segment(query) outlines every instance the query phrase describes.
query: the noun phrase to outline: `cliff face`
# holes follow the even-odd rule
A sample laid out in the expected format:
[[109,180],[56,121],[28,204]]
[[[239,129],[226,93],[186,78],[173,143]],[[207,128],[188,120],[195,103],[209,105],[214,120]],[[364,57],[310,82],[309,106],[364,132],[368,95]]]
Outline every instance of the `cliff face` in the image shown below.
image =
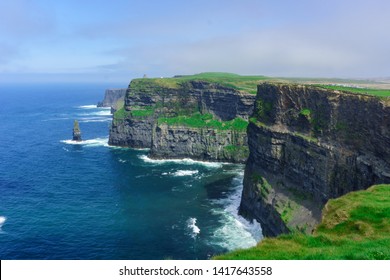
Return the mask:
[[390,105],[388,100],[383,100],[376,97],[347,93],[313,87],[265,83],[259,86],[253,117],[248,127],[248,141],[250,153],[245,172],[243,195],[240,210],[242,215],[258,219],[262,224],[264,234],[270,236],[294,230],[310,231],[319,220],[322,207],[328,199],[337,197],[354,190],[365,189],[374,184],[390,182]]
[[194,128],[183,126],[171,126],[164,124],[157,126],[153,133],[150,155],[155,158],[184,158],[189,157],[193,159],[205,161],[223,161],[237,163],[241,163],[245,162],[248,156],[249,152],[247,145],[247,138],[246,131],[224,130],[220,131],[216,129],[208,128]]
[[120,108],[123,104],[127,89],[125,88],[123,89],[108,89],[105,91],[105,95],[103,101],[99,102],[97,106],[100,107],[110,107],[115,111]]
[[156,158],[180,158],[187,157],[201,160],[220,161],[245,162],[248,155],[246,128],[250,114],[252,114],[255,95],[239,91],[219,84],[202,81],[183,81],[179,83],[166,79],[138,79],[131,82],[125,98],[124,107],[116,112],[110,132],[109,144],[137,148],[151,148],[150,156]]

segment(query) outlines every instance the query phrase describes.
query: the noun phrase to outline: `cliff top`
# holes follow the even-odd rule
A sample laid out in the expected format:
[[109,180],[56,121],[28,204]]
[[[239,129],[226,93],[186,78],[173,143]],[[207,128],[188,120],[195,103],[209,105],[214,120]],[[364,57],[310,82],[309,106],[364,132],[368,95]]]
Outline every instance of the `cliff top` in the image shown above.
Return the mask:
[[291,85],[292,84],[298,84],[319,87],[326,89],[337,90],[343,92],[355,93],[371,95],[382,97],[390,97],[390,85],[386,83],[380,83],[364,80],[323,79],[295,78],[284,78],[270,77],[258,75],[240,75],[231,73],[211,72],[207,72],[191,75],[178,75],[171,78],[142,78],[133,80],[133,87],[142,87],[146,84],[153,84],[161,87],[170,88],[179,88],[184,82],[205,82],[218,84],[222,86],[253,94],[257,94],[257,85],[264,82],[282,83]]
[[317,227],[313,235],[306,235],[299,233],[295,233],[287,235],[283,235],[276,238],[266,238],[256,247],[244,250],[239,250],[216,258],[221,259],[390,259],[390,185],[376,185],[366,190],[349,193],[339,198],[329,200],[325,206],[323,212],[322,221]]
[[259,85],[265,84],[266,85],[272,85],[280,87],[299,88],[310,88],[321,89],[325,91],[330,91],[336,93],[351,94],[355,95],[370,96],[374,96],[386,99],[390,96],[390,89],[381,89],[370,87],[364,87],[345,84],[346,85],[336,84],[319,84],[301,83],[289,82],[274,80],[270,80],[266,81],[262,81]]
[[132,87],[141,88],[147,84],[152,84],[167,88],[179,88],[183,83],[192,81],[193,82],[195,81],[213,83],[218,84],[225,87],[232,88],[239,91],[246,92],[253,94],[257,94],[257,86],[261,81],[272,79],[264,76],[242,76],[237,74],[225,73],[211,72],[203,73],[191,75],[185,75],[175,76],[171,78],[144,78],[136,79],[132,80]]

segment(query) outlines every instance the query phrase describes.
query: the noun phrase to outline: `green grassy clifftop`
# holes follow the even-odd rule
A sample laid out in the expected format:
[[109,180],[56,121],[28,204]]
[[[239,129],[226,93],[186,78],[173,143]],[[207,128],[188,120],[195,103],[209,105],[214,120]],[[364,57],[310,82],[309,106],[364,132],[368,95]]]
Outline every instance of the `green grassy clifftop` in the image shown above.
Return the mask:
[[390,185],[378,185],[370,187],[368,190],[352,192],[336,199],[330,199],[323,209],[322,221],[317,227],[312,235],[297,233],[282,235],[276,238],[266,238],[259,243],[256,247],[244,250],[240,250],[221,256],[216,257],[216,259],[359,259],[363,260],[382,259],[390,260]]

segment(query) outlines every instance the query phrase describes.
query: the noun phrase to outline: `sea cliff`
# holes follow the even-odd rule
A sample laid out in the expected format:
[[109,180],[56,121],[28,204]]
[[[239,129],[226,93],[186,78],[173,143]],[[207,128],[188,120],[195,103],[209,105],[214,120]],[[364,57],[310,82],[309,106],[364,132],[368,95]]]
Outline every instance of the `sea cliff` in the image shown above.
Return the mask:
[[324,205],[329,199],[338,197],[352,191],[365,189],[374,184],[390,182],[390,107],[389,100],[367,95],[362,95],[311,86],[286,84],[264,83],[259,86],[253,115],[248,126],[248,143],[250,152],[245,171],[243,192],[240,213],[249,218],[254,218],[261,223],[264,235],[273,236],[293,231],[311,232],[321,218],[321,211]]
[[[261,81],[260,77],[231,76],[213,79],[203,75],[160,79],[133,79],[127,90],[123,106],[115,113],[110,132],[109,145],[150,149],[149,156],[156,159],[177,158],[190,158],[198,160],[246,163],[241,204],[239,210],[241,215],[261,222],[264,236],[272,236],[295,231],[310,233],[321,220],[321,212],[327,200],[339,197],[352,191],[366,189],[373,184],[390,183],[390,99],[313,86]],[[256,97],[253,93],[254,84],[258,85]]]
[[255,95],[244,90],[238,89],[233,86],[200,79],[184,78],[148,79],[136,79],[131,81],[125,99],[124,106],[115,113],[110,132],[109,144],[112,145],[136,148],[150,148],[150,158],[190,158],[200,160],[237,162],[244,163],[248,156],[248,151],[246,132],[249,117],[252,113],[255,99]]
[[113,112],[114,112],[123,106],[124,99],[126,94],[127,88],[122,88],[124,89],[107,89],[105,92],[104,99],[97,104],[98,107],[111,107],[112,111]]

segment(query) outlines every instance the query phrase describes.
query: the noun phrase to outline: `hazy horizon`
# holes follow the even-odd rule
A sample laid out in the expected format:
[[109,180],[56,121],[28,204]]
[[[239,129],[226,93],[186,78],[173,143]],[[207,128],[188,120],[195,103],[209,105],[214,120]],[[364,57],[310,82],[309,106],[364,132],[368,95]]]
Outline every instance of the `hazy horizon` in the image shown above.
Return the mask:
[[249,1],[199,1],[190,3],[181,1],[81,1],[15,0],[0,3],[0,82],[94,82],[125,85],[133,78],[141,77],[145,74],[151,77],[169,76],[205,72],[222,72],[279,77],[353,78],[357,79],[390,77],[390,58],[388,54],[390,47],[390,37],[386,36],[390,21],[390,2],[382,0],[366,1],[281,1]]

